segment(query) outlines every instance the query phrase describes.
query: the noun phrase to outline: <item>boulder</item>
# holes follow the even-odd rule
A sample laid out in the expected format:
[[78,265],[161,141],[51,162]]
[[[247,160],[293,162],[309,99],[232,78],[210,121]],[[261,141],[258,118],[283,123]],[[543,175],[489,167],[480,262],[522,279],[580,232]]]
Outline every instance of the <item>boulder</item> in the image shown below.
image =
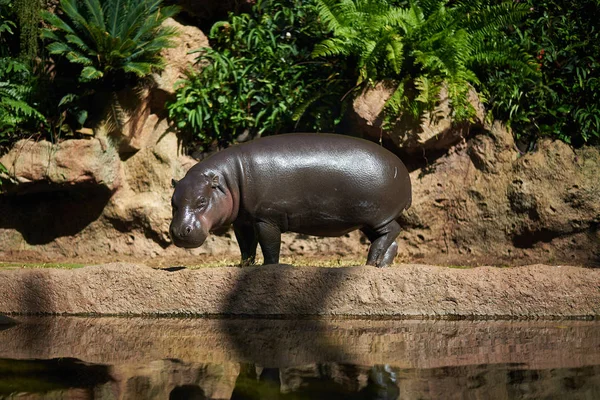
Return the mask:
[[171,218],[170,198],[172,193],[171,179],[183,177],[188,168],[195,164],[194,160],[182,154],[178,142],[176,134],[172,132],[164,132],[164,129],[156,129],[152,135],[147,135],[145,147],[123,162],[122,177],[124,184],[110,200],[104,212],[104,216],[118,225],[124,227],[129,231],[139,229],[163,246],[168,245],[170,241],[168,230]]
[[158,111],[163,111],[165,101],[174,94],[176,82],[184,77],[184,72],[194,64],[197,54],[190,54],[190,51],[196,50],[202,47],[209,47],[208,37],[197,27],[183,25],[170,18],[162,24],[167,27],[173,27],[178,30],[177,47],[164,49],[162,54],[167,61],[166,68],[159,73],[152,75],[157,85],[153,90],[153,110]]
[[31,184],[40,183],[63,186],[78,185],[84,184],[101,186],[111,191],[116,190],[120,183],[120,160],[117,152],[103,138],[95,138],[91,139],[84,139],[68,140],[55,144],[45,141],[21,140],[6,154],[0,158],[0,162],[9,170],[2,176],[21,184]]
[[352,122],[356,133],[378,140],[391,139],[394,145],[406,153],[411,154],[437,150],[445,150],[467,137],[472,127],[482,127],[484,123],[485,111],[474,88],[469,93],[469,100],[476,112],[476,118],[469,123],[455,123],[452,119],[452,115],[447,94],[447,90],[444,86],[440,91],[439,97],[440,101],[434,111],[425,113],[420,121],[415,121],[410,118],[400,116],[397,122],[391,127],[384,127],[383,110],[386,102],[394,92],[394,86],[387,82],[379,82],[373,87],[368,87],[358,96],[354,99],[349,118]]

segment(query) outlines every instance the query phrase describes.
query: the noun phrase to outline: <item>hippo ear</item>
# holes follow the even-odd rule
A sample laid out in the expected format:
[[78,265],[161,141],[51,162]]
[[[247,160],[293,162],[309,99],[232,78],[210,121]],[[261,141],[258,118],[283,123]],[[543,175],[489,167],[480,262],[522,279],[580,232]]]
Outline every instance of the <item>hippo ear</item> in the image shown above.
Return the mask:
[[172,187],[175,188],[179,181],[178,181],[174,179],[172,179],[171,184],[172,182]]
[[219,188],[220,186],[219,176],[215,174],[211,179],[211,184],[212,188]]
[[213,173],[212,173],[205,175],[208,179],[210,181],[212,189],[217,189],[224,193],[225,193],[225,189],[222,184],[218,175]]

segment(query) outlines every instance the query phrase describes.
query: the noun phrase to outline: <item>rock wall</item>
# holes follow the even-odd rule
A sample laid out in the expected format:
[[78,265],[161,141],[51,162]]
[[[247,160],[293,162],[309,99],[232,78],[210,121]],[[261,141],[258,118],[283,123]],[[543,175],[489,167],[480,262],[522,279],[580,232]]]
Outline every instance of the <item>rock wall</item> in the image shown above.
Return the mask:
[[[58,143],[22,141],[0,159],[9,171],[7,177],[20,184],[3,186],[6,192],[0,195],[0,259],[11,260],[23,258],[50,260],[69,258],[103,261],[133,257],[139,259],[153,258],[202,261],[220,259],[237,260],[239,255],[233,235],[213,236],[199,249],[185,250],[173,247],[169,238],[171,178],[180,179],[196,161],[184,154],[178,136],[166,120],[164,102],[172,96],[175,83],[194,59],[189,50],[208,45],[208,39],[199,29],[168,20],[167,24],[177,27],[181,33],[178,48],[165,50],[169,67],[154,79],[155,85],[115,95],[126,113],[126,123],[119,130],[108,124],[99,125],[90,139],[68,140]],[[433,125],[414,126],[402,132],[386,133],[393,150],[403,154],[412,171],[413,206],[402,219],[404,230],[399,239],[400,260],[460,264],[525,264],[530,262],[600,264],[600,204],[597,200],[600,196],[600,149],[589,147],[575,150],[560,142],[541,140],[533,153],[521,154],[516,148],[510,132],[497,123],[483,130],[482,111],[474,99],[474,106],[482,116],[474,125],[480,133],[472,137],[469,126],[456,128],[446,118]],[[284,235],[282,256],[294,259],[299,257],[364,260],[368,247],[366,239],[356,232],[341,238],[320,239],[291,234]],[[355,100],[351,129],[375,140],[382,130],[377,121],[386,94],[385,87],[378,87]],[[428,159],[431,150],[437,151],[437,158]],[[440,113],[449,112],[442,103]]]
[[574,149],[564,143],[547,139],[539,141],[536,151],[522,155],[516,147],[511,133],[497,122],[489,131],[466,140],[451,148],[448,153],[411,173],[413,185],[413,205],[403,220],[404,231],[399,242],[402,254],[410,258],[442,257],[452,262],[486,261],[497,264],[542,260],[553,263],[569,262],[596,266],[600,261],[600,204],[597,200],[600,195],[600,149],[591,147]]

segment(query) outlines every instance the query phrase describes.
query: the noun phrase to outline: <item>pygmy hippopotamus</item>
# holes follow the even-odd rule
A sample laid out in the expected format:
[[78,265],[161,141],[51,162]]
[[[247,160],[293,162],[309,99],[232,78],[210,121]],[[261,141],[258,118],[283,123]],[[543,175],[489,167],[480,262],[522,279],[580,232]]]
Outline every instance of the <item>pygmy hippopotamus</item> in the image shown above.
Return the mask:
[[366,264],[381,267],[391,264],[397,252],[396,239],[401,229],[396,219],[411,205],[411,181],[406,167],[397,156],[373,142],[348,136],[331,134],[294,133],[261,138],[225,149],[194,165],[180,182],[173,181],[175,188],[172,198],[173,217],[170,232],[174,245],[190,248],[202,245],[210,232],[232,225],[241,250],[242,264],[253,264],[258,242],[264,255],[264,264],[279,263],[281,232],[292,232],[321,236],[340,236],[357,229],[361,230],[371,242]]

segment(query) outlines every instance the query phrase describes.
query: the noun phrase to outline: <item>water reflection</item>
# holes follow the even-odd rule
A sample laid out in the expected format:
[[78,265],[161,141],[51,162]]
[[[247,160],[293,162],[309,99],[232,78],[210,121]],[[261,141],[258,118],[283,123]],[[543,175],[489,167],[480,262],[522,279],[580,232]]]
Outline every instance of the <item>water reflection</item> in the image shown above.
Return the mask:
[[553,322],[491,321],[384,321],[350,320],[291,321],[287,320],[248,320],[48,317],[38,318],[17,317],[21,324],[0,331],[0,400],[26,395],[28,399],[54,398],[101,399],[433,399],[445,398],[468,399],[542,398],[600,399],[600,323],[591,321]]

